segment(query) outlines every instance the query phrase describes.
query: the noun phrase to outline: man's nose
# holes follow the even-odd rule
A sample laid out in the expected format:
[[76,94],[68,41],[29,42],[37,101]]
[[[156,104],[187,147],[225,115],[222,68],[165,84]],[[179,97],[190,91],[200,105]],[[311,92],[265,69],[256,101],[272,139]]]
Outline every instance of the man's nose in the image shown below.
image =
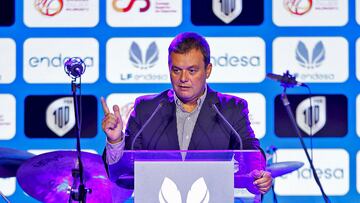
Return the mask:
[[180,77],[180,81],[183,82],[189,81],[188,80],[188,73],[185,71],[181,71]]

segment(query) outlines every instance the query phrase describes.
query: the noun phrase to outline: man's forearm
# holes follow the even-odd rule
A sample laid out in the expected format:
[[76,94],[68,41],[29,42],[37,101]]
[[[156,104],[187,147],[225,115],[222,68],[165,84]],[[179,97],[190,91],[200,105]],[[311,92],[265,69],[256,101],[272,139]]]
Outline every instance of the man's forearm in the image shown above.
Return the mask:
[[125,140],[124,138],[121,142],[114,144],[109,143],[108,139],[107,141],[106,139],[106,160],[107,164],[111,165],[119,161],[120,159],[123,155],[124,150],[125,146]]

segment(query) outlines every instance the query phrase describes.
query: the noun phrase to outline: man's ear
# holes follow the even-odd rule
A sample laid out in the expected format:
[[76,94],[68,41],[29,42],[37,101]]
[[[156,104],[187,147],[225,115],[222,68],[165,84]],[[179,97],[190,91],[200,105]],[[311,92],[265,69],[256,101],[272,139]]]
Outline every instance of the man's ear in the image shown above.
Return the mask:
[[212,69],[212,65],[210,62],[206,67],[206,71],[205,69],[206,73],[206,78],[208,79],[210,77]]

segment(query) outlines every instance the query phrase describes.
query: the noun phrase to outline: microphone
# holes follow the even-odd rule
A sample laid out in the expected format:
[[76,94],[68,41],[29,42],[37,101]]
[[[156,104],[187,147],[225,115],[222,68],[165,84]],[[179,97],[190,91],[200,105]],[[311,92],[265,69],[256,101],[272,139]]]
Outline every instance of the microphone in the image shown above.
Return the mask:
[[275,154],[278,149],[276,146],[272,145],[266,148],[266,153],[270,154],[271,155]]
[[68,75],[72,78],[75,79],[79,77],[85,72],[86,68],[86,66],[84,62],[81,58],[77,57],[71,57],[73,58],[69,58],[64,64],[64,69],[67,75]]
[[271,73],[268,73],[267,76],[269,78],[276,81],[280,82],[282,85],[283,86],[291,87],[296,86],[302,86],[306,87],[307,85],[304,83],[303,83],[296,81],[296,77],[295,77],[290,74],[289,75],[289,71],[285,71],[287,72],[282,75],[279,75]]
[[242,139],[241,137],[233,127],[228,121],[221,113],[218,109],[215,104],[212,104],[212,107],[215,111],[221,118],[224,122],[231,130],[237,137],[238,140],[240,144],[240,150],[243,150],[243,146]]
[[135,142],[136,140],[143,131],[145,128],[153,118],[158,111],[164,106],[164,100],[166,99],[162,99],[159,104],[158,104],[156,108],[151,115],[146,121],[144,124],[137,133],[134,137],[132,141],[131,148],[131,150],[135,150],[134,149]]

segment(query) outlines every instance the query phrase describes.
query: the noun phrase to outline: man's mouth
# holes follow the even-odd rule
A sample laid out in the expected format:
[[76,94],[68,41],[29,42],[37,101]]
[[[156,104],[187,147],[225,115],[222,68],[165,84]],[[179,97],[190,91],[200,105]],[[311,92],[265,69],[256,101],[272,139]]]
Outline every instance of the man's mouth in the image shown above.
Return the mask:
[[189,89],[190,87],[189,86],[185,86],[179,85],[178,87],[181,89]]

